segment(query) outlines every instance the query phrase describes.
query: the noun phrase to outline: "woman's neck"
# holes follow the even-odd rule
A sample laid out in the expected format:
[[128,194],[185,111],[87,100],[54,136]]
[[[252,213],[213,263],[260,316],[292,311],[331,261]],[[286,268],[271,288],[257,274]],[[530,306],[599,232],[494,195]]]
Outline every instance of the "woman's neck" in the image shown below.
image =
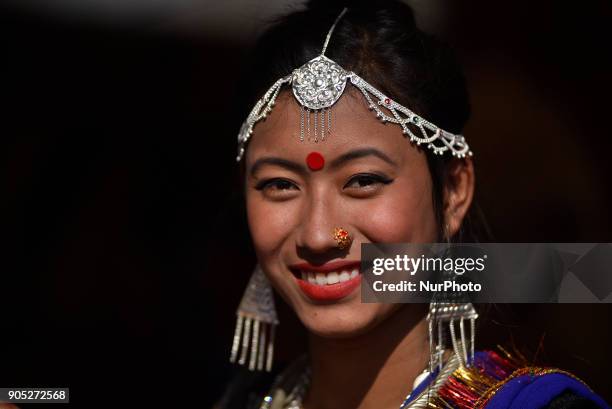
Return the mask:
[[311,386],[304,401],[304,408],[329,409],[378,409],[397,408],[411,391],[414,380],[426,367],[428,360],[427,331],[425,318],[426,306],[415,304],[404,304],[384,321],[365,334],[348,339],[331,339],[310,335],[310,348],[312,372]]

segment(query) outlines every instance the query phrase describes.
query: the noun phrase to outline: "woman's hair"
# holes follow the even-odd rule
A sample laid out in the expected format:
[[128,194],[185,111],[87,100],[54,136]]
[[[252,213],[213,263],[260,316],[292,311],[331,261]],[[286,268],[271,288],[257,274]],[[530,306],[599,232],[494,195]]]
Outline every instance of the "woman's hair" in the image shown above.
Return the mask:
[[[409,6],[397,0],[376,0],[340,1],[319,0],[308,2],[305,10],[292,13],[279,19],[260,37],[251,59],[252,64],[243,87],[250,108],[277,79],[290,73],[295,69],[320,54],[326,34],[343,7],[348,7],[348,11],[336,26],[325,54],[345,69],[354,72],[395,100],[449,132],[460,134],[469,116],[468,97],[463,73],[451,49],[433,36],[425,33],[417,28],[413,12]],[[444,240],[443,194],[448,172],[453,159],[447,155],[435,155],[427,148],[426,153],[433,184],[433,204],[438,227],[438,240]],[[473,215],[468,214],[460,232],[453,237],[453,241],[479,241],[473,226]]]

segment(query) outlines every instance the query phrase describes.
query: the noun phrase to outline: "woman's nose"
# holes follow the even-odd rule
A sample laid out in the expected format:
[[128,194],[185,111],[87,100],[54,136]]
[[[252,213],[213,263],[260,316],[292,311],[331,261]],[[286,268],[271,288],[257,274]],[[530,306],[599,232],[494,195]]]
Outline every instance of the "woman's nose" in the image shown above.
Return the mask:
[[300,250],[315,254],[320,254],[339,249],[333,234],[334,229],[338,224],[338,217],[335,204],[327,198],[319,196],[313,198],[307,204],[304,209],[296,240],[296,245]]

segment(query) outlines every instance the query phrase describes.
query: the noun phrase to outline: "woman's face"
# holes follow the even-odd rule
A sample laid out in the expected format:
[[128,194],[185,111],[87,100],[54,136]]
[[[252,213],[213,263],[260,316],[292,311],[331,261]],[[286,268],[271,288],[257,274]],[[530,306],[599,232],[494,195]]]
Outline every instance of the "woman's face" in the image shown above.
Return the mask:
[[[432,181],[424,152],[414,147],[395,124],[384,124],[368,109],[362,96],[348,92],[334,105],[331,132],[323,141],[300,141],[300,107],[288,91],[279,96],[276,106],[266,120],[258,123],[246,152],[246,195],[249,226],[259,262],[275,288],[294,310],[309,331],[324,337],[346,337],[363,333],[383,320],[398,307],[393,305],[360,303],[360,276],[354,277],[359,268],[361,244],[373,242],[436,242],[437,230],[432,200]],[[354,239],[346,250],[339,249],[332,233],[337,226],[347,230]],[[311,170],[307,164],[306,157],[315,150],[323,156],[325,163],[321,170]]]

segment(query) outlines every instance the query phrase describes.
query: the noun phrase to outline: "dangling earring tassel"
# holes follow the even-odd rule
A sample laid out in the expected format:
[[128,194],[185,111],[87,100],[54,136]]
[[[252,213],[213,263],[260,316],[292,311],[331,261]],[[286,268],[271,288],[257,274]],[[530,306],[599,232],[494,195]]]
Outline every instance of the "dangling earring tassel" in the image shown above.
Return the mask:
[[[264,363],[266,371],[271,371],[273,360],[273,347],[275,327],[276,324],[270,324],[238,313],[237,325],[235,330],[230,359],[230,363],[236,363],[240,365],[246,365],[248,359],[248,369],[252,371],[257,370],[264,370]],[[240,351],[240,357],[237,356]]]
[[242,350],[240,358],[238,362],[241,366],[245,364],[248,352],[250,332],[251,320],[251,318],[247,317],[246,316],[244,329],[244,333],[242,336]]
[[471,339],[470,343],[471,351],[471,362],[475,361],[474,360],[475,350],[475,346],[476,326],[475,327],[476,318],[472,318],[470,319],[471,327]]
[[438,334],[437,353],[437,357],[439,370],[442,370],[443,364],[443,357],[445,349],[445,341],[443,332],[442,323],[438,321]]
[[450,327],[451,341],[455,355],[457,356],[461,367],[465,367],[465,364],[462,356],[459,349],[458,342],[455,332],[454,319],[451,319],[449,325]]
[[[427,320],[429,325],[428,334],[430,346],[430,368],[432,369],[438,366],[441,370],[443,363],[443,356],[445,347],[443,327],[443,323],[448,323],[448,328],[451,338],[451,346],[456,357],[461,367],[470,366],[474,359],[475,341],[475,333],[476,331],[475,322],[478,316],[472,304],[468,302],[464,303],[431,302]],[[464,320],[470,319],[470,339],[468,344]],[[433,325],[437,325],[438,332],[436,337],[433,330]],[[455,322],[459,320],[459,334],[457,334]],[[469,349],[470,355],[467,354]]]
[[[445,340],[443,330],[443,321],[438,318],[442,309],[439,303],[433,302],[430,305],[430,310],[427,319],[429,326],[428,336],[429,340],[430,358],[430,372],[433,372],[438,366],[438,370],[441,370],[444,364],[443,360],[445,349]],[[434,325],[436,328],[436,333],[434,333]]]
[[267,349],[266,371],[270,372],[272,367],[274,348],[274,343],[275,331],[276,325],[271,325],[270,328],[270,334]]
[[252,275],[237,312],[237,319],[230,356],[230,362],[244,365],[248,362],[248,370],[264,370],[264,361],[266,371],[271,371],[273,359],[273,347],[275,327],[278,323],[273,297],[272,290],[267,279],[258,266]]
[[433,326],[433,320],[428,320],[428,328],[429,350],[430,354],[429,365],[429,372],[433,374],[436,364],[435,360],[434,347]]
[[263,368],[264,356],[265,351],[266,335],[265,337],[267,325],[265,322],[262,322],[262,326],[260,334],[259,345],[259,347],[257,357],[257,370],[262,370]]
[[461,352],[463,353],[464,363],[467,365],[469,362],[467,352],[466,341],[464,325],[464,319],[465,318],[461,317],[459,322],[460,324],[461,344]]
[[236,326],[235,328],[230,358],[230,362],[235,363],[237,356],[241,339],[241,335],[244,319],[243,315],[237,314]]

